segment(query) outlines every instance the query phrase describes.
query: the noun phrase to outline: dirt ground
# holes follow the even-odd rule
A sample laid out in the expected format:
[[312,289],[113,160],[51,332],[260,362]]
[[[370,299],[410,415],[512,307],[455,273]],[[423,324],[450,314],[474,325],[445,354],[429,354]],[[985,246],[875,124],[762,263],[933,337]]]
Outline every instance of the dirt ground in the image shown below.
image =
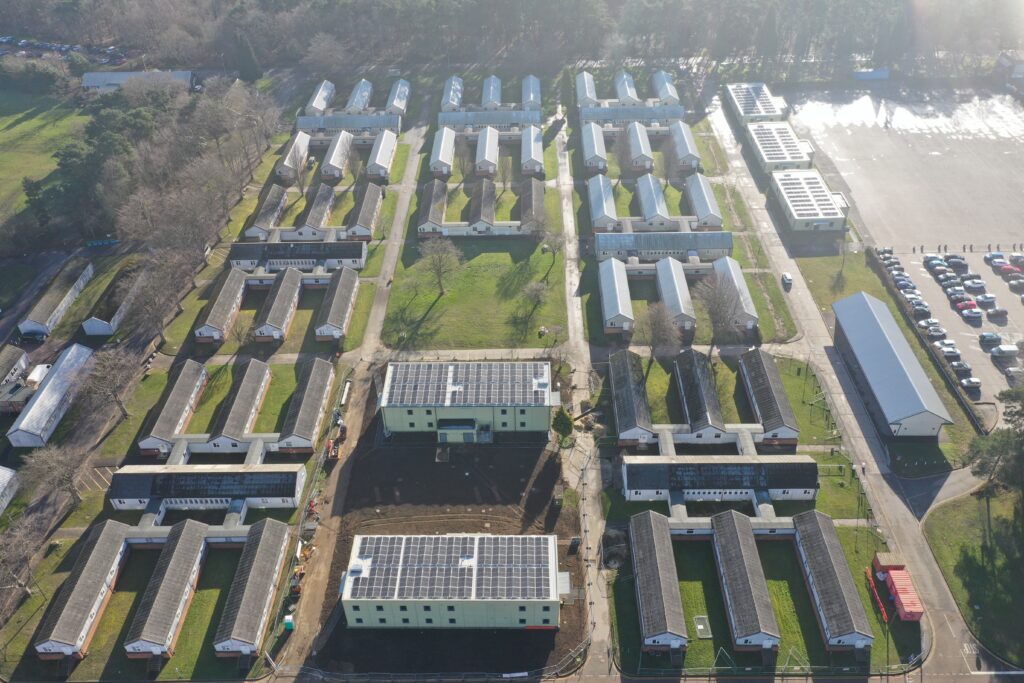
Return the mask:
[[[337,595],[342,572],[347,565],[355,534],[430,534],[475,532],[500,534],[553,533],[559,537],[559,570],[571,572],[573,588],[581,587],[583,572],[579,555],[567,555],[570,538],[579,534],[578,511],[551,503],[561,470],[558,455],[537,447],[474,447],[452,452],[449,462],[436,463],[434,447],[403,446],[375,449],[356,458],[351,468],[347,502],[341,518],[327,594]],[[587,612],[583,600],[562,606],[558,632],[503,630],[447,630],[402,631],[399,638],[396,630],[350,630],[340,622],[321,651],[318,666],[332,671],[355,672],[522,672],[557,663],[583,640]],[[325,615],[334,605],[325,605]]]

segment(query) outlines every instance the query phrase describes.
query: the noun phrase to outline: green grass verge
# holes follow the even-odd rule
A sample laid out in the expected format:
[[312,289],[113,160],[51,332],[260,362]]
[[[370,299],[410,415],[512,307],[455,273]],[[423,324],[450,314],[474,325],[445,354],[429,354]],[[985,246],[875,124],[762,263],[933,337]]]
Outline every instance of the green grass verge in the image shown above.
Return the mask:
[[782,378],[784,387],[793,409],[800,431],[800,443],[805,444],[829,444],[838,442],[838,435],[834,428],[834,421],[818,380],[812,369],[805,362],[777,355],[776,364]]
[[181,303],[182,310],[168,325],[164,331],[165,341],[160,348],[163,353],[170,355],[177,355],[190,339],[191,334],[196,321],[211,299],[216,294],[218,282],[207,282],[188,293]]
[[676,385],[672,377],[672,360],[661,360],[649,363],[647,359],[643,359],[643,365],[647,374],[645,387],[651,411],[652,421],[657,424],[679,424],[685,422],[685,417]]
[[389,176],[389,180],[390,184],[400,184],[404,178],[410,152],[410,145],[403,143],[399,143],[396,149]]
[[343,345],[343,351],[350,351],[361,346],[365,332],[376,291],[376,286],[372,283],[361,282],[352,316]]
[[[208,433],[218,411],[230,392],[236,365],[212,365],[207,367],[209,379],[197,405],[196,409],[186,428],[184,433],[197,434]],[[239,367],[239,372],[245,371]],[[224,409],[229,408],[225,404]]]
[[297,385],[298,366],[289,364],[275,364],[270,366],[271,378],[266,394],[253,428],[254,433],[270,433],[279,432],[287,415],[289,403]]
[[149,412],[157,404],[167,385],[169,376],[168,370],[154,369],[148,372],[137,385],[131,397],[126,403],[129,417],[119,422],[112,432],[103,441],[99,449],[100,455],[122,456],[134,452],[137,439]]
[[381,270],[386,249],[386,242],[377,240],[370,243],[367,248],[367,257],[365,266],[360,272],[361,276],[367,278],[379,276]]
[[691,127],[701,158],[701,169],[705,175],[711,176],[723,175],[727,169],[727,158],[707,119],[703,119]]
[[81,323],[86,319],[113,280],[122,269],[129,265],[138,261],[138,257],[130,255],[126,256],[105,256],[92,259],[94,270],[94,275],[67,310],[60,322],[56,325],[51,336],[55,339],[68,340],[75,336],[80,330]]
[[601,492],[602,511],[607,522],[625,522],[633,515],[644,511],[651,510],[667,515],[669,512],[667,503],[663,501],[641,502],[627,501],[618,489],[606,489]]

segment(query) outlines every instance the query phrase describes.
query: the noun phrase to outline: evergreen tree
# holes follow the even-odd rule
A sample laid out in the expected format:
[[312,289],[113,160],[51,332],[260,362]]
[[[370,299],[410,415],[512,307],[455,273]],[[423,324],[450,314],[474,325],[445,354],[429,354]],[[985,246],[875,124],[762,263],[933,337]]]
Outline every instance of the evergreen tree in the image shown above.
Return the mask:
[[566,410],[564,406],[560,406],[553,419],[552,424],[553,429],[563,440],[573,433],[573,420]]
[[263,76],[263,71],[260,65],[251,42],[247,36],[241,35],[236,40],[236,60],[239,72],[240,79],[251,84]]

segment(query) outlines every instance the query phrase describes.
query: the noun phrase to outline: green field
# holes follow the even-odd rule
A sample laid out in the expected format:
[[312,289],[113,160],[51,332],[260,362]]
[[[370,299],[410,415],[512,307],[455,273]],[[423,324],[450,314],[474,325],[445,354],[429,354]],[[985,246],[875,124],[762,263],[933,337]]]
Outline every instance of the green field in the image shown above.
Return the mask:
[[279,433],[287,415],[289,403],[297,385],[299,366],[288,364],[276,364],[270,366],[271,372],[271,380],[262,406],[253,427],[254,433]]
[[834,421],[820,385],[812,369],[802,361],[776,355],[776,364],[795,415],[800,431],[800,443],[805,444],[829,444],[838,442],[838,436],[834,428]]
[[112,432],[105,438],[99,449],[100,455],[124,456],[134,451],[137,438],[150,410],[157,404],[168,383],[168,370],[152,369],[143,377],[126,403],[129,417],[119,422]]
[[632,515],[649,510],[668,515],[669,511],[667,503],[663,501],[643,502],[626,501],[618,489],[611,488],[602,490],[601,495],[602,511],[607,522],[626,522]]
[[[208,433],[218,411],[230,391],[237,365],[212,365],[207,367],[209,378],[192,417],[186,427],[185,433],[194,434],[201,434]],[[238,372],[244,372],[243,368],[238,366]],[[225,404],[224,409],[229,408]]]
[[840,453],[813,452],[806,454],[819,463],[819,489],[816,501],[777,501],[773,504],[776,514],[780,516],[790,516],[811,509],[816,509],[836,519],[864,519],[866,512],[866,502],[862,495],[862,488],[848,459]]
[[727,169],[727,159],[707,119],[704,119],[692,126],[692,130],[701,158],[701,168],[704,174],[708,176],[722,175]]
[[389,176],[389,183],[393,185],[400,184],[403,180],[407,165],[410,152],[410,145],[403,143],[397,145],[394,157],[392,163]]
[[967,495],[945,503],[930,512],[924,523],[925,534],[952,593],[970,629],[988,649],[1018,666],[1024,666],[1024,639],[1020,638],[1019,619],[1024,610],[1024,564],[1021,560],[1024,543],[1021,531],[1021,512],[1015,509],[1016,501],[1013,493],[1002,491],[988,501],[984,497]]
[[74,301],[68,308],[63,317],[53,330],[52,337],[56,339],[70,339],[78,333],[82,322],[87,318],[112,281],[122,269],[138,260],[136,256],[104,256],[92,259],[94,270],[93,278],[88,282]]
[[190,339],[191,333],[195,323],[202,311],[216,294],[220,282],[208,282],[190,291],[181,302],[182,312],[175,317],[164,330],[165,342],[160,348],[162,352],[169,355],[177,355]]
[[361,346],[376,292],[376,284],[361,281],[348,330],[343,342],[343,351],[350,351]]

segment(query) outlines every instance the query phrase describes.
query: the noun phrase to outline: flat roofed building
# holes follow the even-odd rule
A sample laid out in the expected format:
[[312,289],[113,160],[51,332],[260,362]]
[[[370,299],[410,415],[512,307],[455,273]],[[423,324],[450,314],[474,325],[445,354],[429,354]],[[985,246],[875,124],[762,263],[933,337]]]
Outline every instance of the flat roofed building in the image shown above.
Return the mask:
[[791,125],[787,121],[751,123],[747,128],[748,138],[752,143],[761,171],[766,174],[781,170],[796,169],[808,169],[812,167],[814,149],[809,142],[798,138]]
[[754,330],[758,324],[759,317],[741,268],[737,261],[729,257],[723,257],[714,261],[713,265],[715,276],[715,286],[724,288],[728,292],[726,300],[730,303],[729,310],[732,326],[739,330]]
[[346,231],[347,236],[351,239],[367,241],[372,239],[378,228],[384,190],[381,185],[374,183],[367,183],[362,187],[358,209]]
[[576,99],[578,107],[595,107],[598,103],[595,81],[592,74],[586,71],[581,71],[576,76]]
[[499,536],[487,534],[450,534],[426,536],[355,536],[347,570],[343,576],[340,599],[348,628],[406,628],[410,629],[459,628],[557,629],[559,625],[558,554],[556,536]]
[[678,170],[685,173],[691,173],[697,171],[701,162],[700,153],[691,129],[687,124],[681,121],[675,121],[669,127],[672,144],[673,162]]
[[4,512],[17,493],[20,487],[20,481],[15,471],[7,467],[0,466],[0,515]]
[[233,267],[227,274],[212,304],[207,309],[199,324],[195,329],[194,335],[197,342],[222,342],[234,321],[243,300],[246,286],[245,272]]
[[138,443],[139,451],[145,455],[156,455],[166,457],[171,451],[174,445],[174,437],[183,432],[196,408],[208,379],[208,374],[204,365],[188,358],[182,365],[175,378],[170,390],[156,412],[156,418],[148,432]]
[[534,177],[524,178],[520,186],[519,194],[520,212],[520,228],[522,232],[533,232],[547,227],[547,218],[544,198],[546,190],[544,182]]
[[604,174],[599,174],[592,177],[587,181],[589,213],[594,232],[615,230],[619,222],[612,185],[609,179]]
[[725,431],[725,425],[711,367],[707,356],[690,348],[679,353],[673,362],[673,376],[690,432],[700,438],[720,438]]
[[362,113],[369,108],[371,98],[373,91],[372,83],[365,79],[361,79],[353,86],[344,109],[345,114],[358,114]]
[[675,121],[683,119],[686,115],[686,111],[684,107],[677,105],[658,104],[626,105],[616,105],[616,101],[607,101],[596,106],[580,107],[580,123],[592,122],[615,129],[622,130],[628,123],[635,122],[645,126],[656,127],[666,127]]
[[763,427],[762,443],[774,445],[796,445],[799,437],[799,427],[782,379],[773,357],[761,348],[756,348],[742,354],[739,359],[740,376],[747,397],[756,419]]
[[677,105],[681,102],[672,76],[663,70],[656,70],[651,77],[652,88],[658,101],[665,104]]
[[873,633],[839,539],[832,519],[815,509],[792,516],[795,532],[795,543],[827,651],[871,648]]
[[221,657],[252,656],[260,653],[289,544],[290,529],[287,524],[271,519],[264,518],[250,526],[241,555],[213,641],[216,655]]
[[401,132],[401,116],[380,111],[369,114],[348,114],[335,112],[321,116],[299,116],[296,120],[296,128],[311,135],[310,145],[314,147],[327,147],[338,133],[346,131],[363,142],[385,130],[389,130],[397,135]]
[[375,140],[367,163],[366,172],[368,177],[388,182],[391,168],[397,149],[397,135],[389,129],[379,132]]
[[481,129],[477,137],[475,160],[475,169],[477,174],[493,177],[496,173],[499,156],[499,138],[498,131],[494,128],[488,126]]
[[696,326],[696,314],[681,262],[674,258],[670,257],[657,261],[655,268],[655,275],[659,299],[666,309],[676,326],[685,331],[693,331]]
[[27,353],[22,349],[11,344],[7,344],[0,347],[0,385],[16,380],[26,372],[29,366],[29,358]]
[[463,134],[470,134],[477,132],[486,127],[491,127],[504,132],[517,133],[526,125],[542,125],[542,119],[540,110],[501,109],[490,111],[464,111],[460,110],[449,112],[442,111],[438,116],[438,126],[448,126]]
[[417,232],[424,233],[446,235],[447,231],[445,224],[445,215],[447,204],[447,184],[443,181],[436,178],[424,185],[418,210],[420,219]]
[[333,272],[329,284],[315,318],[315,336],[318,341],[339,341],[345,336],[352,317],[359,286],[359,278],[357,272],[349,268],[341,268]]
[[726,85],[727,95],[727,100],[732,110],[742,124],[746,124],[764,121],[783,121],[786,117],[787,109],[785,101],[780,97],[774,97],[765,83],[734,83]]
[[481,107],[486,110],[495,110],[501,107],[502,86],[501,79],[493,74],[484,79],[482,87]]
[[444,87],[441,103],[441,112],[453,112],[457,111],[461,108],[463,95],[464,85],[463,81],[460,77],[453,75],[446,80]]
[[320,266],[331,271],[343,267],[350,267],[358,270],[364,268],[367,254],[366,242],[354,240],[329,242],[297,242],[233,243],[229,249],[228,260],[232,267],[247,271],[252,271],[262,266],[272,273],[292,266],[304,272],[309,272]]
[[276,166],[276,173],[279,179],[287,183],[295,182],[308,158],[310,142],[310,135],[300,130],[295,133],[281,157]]
[[404,79],[398,79],[393,84],[389,93],[385,109],[390,114],[401,116],[405,116],[407,112],[409,96],[410,96],[410,83]]
[[607,154],[603,131],[596,123],[587,123],[582,127],[581,134],[584,168],[602,173],[607,172]]
[[261,310],[256,319],[253,330],[253,340],[259,342],[276,341],[283,341],[288,332],[296,310],[302,286],[302,274],[292,267],[279,272]]
[[646,222],[656,225],[662,225],[669,220],[669,211],[666,201],[663,188],[660,180],[655,178],[651,173],[646,173],[638,178],[636,182],[636,192],[639,202],[641,213],[641,218]]
[[89,530],[67,577],[52,600],[33,641],[33,646],[40,659],[84,658],[88,653],[90,642],[111,594],[127,553],[126,536],[131,527],[120,522],[108,519],[94,526]]
[[540,127],[531,125],[524,128],[521,134],[521,170],[524,175],[544,175],[543,136]]
[[614,78],[614,84],[618,102],[624,105],[640,105],[642,103],[638,96],[634,80],[631,74],[625,71],[619,71]]
[[349,164],[349,158],[352,150],[353,138],[352,134],[343,130],[336,134],[332,139],[320,168],[322,178],[330,178],[339,179],[343,177]]
[[285,419],[278,441],[279,450],[285,452],[312,452],[319,435],[334,379],[334,369],[329,361],[319,358],[314,358],[303,363],[299,366],[297,386],[291,397]]
[[287,194],[285,188],[275,183],[269,189],[252,224],[246,229],[244,234],[248,238],[258,239],[263,241],[268,240],[274,229],[278,227],[278,223],[287,202]]
[[672,492],[682,495],[685,500],[749,500],[752,492],[766,491],[771,500],[814,500],[818,491],[818,465],[812,457],[800,455],[703,455],[699,456],[677,455],[627,455],[622,457],[623,496],[630,501],[668,501]]
[[31,309],[25,318],[18,323],[18,330],[23,335],[31,335],[48,336],[93,277],[95,271],[92,262],[86,259],[74,258],[65,264]]
[[195,77],[193,71],[166,71],[155,70],[151,71],[111,71],[87,72],[83,74],[81,83],[83,90],[102,93],[111,92],[119,89],[130,81],[145,81],[153,83],[167,82],[180,84],[184,88],[191,90],[195,83]]
[[521,105],[524,110],[540,110],[542,103],[541,84],[539,79],[534,75],[530,74],[523,78],[521,86]]
[[835,317],[834,345],[838,349],[866,400],[867,407],[880,432],[891,437],[937,437],[943,425],[952,424],[952,420],[942,401],[885,303],[862,291],[832,304]]
[[201,565],[205,556],[207,524],[190,519],[178,523],[171,528],[155,568],[128,629],[124,645],[128,658],[172,657],[174,653],[177,639],[197,584]]
[[437,177],[446,177],[452,174],[454,159],[455,133],[451,128],[442,127],[435,133],[429,166],[432,174]]
[[846,225],[846,214],[848,207],[845,197],[840,193],[831,191],[818,170],[813,169],[779,171],[773,172],[770,194],[783,213],[788,229],[795,231],[819,231],[844,230]]
[[609,259],[599,263],[599,278],[604,329],[605,333],[628,333],[632,331],[635,323],[625,266],[622,261],[615,259]]
[[613,410],[620,445],[650,443],[656,441],[645,385],[645,377],[641,357],[625,348],[610,355],[608,361],[608,375],[613,395]]
[[530,433],[546,435],[549,429],[551,409],[560,402],[559,394],[552,389],[550,364],[544,362],[433,362],[389,363],[379,405],[386,433],[405,432],[436,432],[440,442],[486,442],[501,433]]
[[219,464],[211,465],[190,463],[183,465],[133,465],[123,466],[113,473],[107,496],[115,510],[145,510],[151,499],[162,499],[165,509],[227,509],[232,500],[244,500],[247,506],[253,508],[295,508],[300,504],[306,477],[305,467],[302,463],[284,464]]
[[67,411],[89,373],[93,350],[80,344],[71,344],[62,351],[29,401],[5,435],[13,446],[38,448],[45,445]]
[[474,185],[470,201],[470,213],[469,218],[470,228],[479,233],[488,233],[492,231],[495,225],[496,196],[497,198],[495,182],[487,178],[482,178]]
[[688,632],[681,597],[668,520],[664,515],[651,511],[646,511],[631,516],[629,524],[629,538],[643,650],[647,652],[681,651],[686,649],[688,644]]
[[240,375],[236,369],[228,396],[222,404],[215,420],[211,427],[211,443],[226,447],[229,442],[243,441],[243,437],[249,433],[258,413],[271,377],[269,366],[265,363],[256,359],[250,359]]
[[327,110],[333,100],[335,93],[335,87],[333,83],[327,80],[323,80],[318,85],[305,106],[305,115],[316,116],[323,115]]
[[711,516],[713,535],[712,543],[734,648],[738,650],[777,650],[782,636],[774,614],[769,591],[757,548],[751,523],[748,517],[733,509]]
[[694,173],[686,178],[685,185],[686,196],[693,215],[697,217],[697,226],[704,228],[721,228],[723,224],[723,215],[718,203],[711,184],[702,173]]
[[643,262],[657,261],[666,257],[671,257],[686,261],[693,255],[701,261],[711,261],[731,254],[733,245],[732,232],[641,232],[623,233],[599,232],[594,235],[596,253],[598,260],[613,258],[626,259],[634,256]]
[[628,142],[629,164],[634,171],[650,171],[653,167],[654,158],[646,128],[635,121],[628,124],[626,131]]
[[335,199],[334,188],[326,183],[321,183],[317,190],[304,222],[303,228],[298,231],[300,238],[317,239],[324,239],[324,229],[328,222],[333,208]]

